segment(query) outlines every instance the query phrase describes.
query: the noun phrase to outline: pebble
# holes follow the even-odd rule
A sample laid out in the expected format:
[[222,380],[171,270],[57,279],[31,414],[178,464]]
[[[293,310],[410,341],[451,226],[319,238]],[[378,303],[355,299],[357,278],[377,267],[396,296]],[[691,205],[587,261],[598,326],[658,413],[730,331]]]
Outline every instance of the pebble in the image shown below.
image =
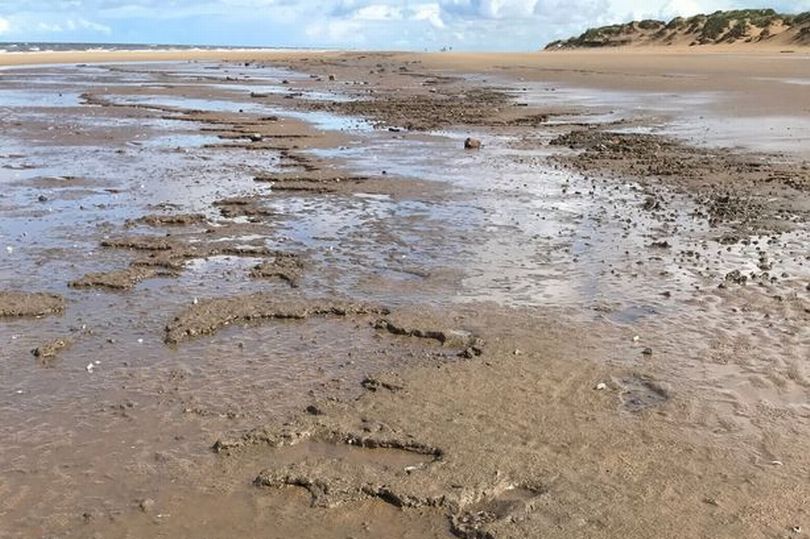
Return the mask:
[[156,502],[152,499],[148,498],[143,500],[139,504],[139,508],[142,512],[146,513],[151,512],[154,508]]
[[481,144],[480,140],[475,139],[471,138],[467,138],[464,142],[464,148],[467,149],[479,149],[481,148]]
[[603,382],[599,382],[595,387],[595,389],[601,391],[607,389],[607,384]]

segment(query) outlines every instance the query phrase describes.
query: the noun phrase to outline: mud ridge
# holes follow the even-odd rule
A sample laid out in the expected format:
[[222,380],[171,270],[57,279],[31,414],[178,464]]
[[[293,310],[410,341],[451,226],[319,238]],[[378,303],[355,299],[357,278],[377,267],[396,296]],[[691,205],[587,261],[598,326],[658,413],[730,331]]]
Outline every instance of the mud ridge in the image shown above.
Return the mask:
[[194,214],[154,214],[146,215],[134,220],[126,222],[128,225],[143,224],[154,227],[177,226],[188,226],[188,225],[204,223],[206,219],[205,215],[193,213]]
[[175,271],[165,270],[161,271],[155,267],[137,266],[132,266],[128,268],[116,270],[108,272],[91,273],[69,283],[69,286],[76,288],[87,288],[98,287],[116,290],[130,290],[144,280],[160,276],[174,277],[178,275]]
[[265,279],[278,278],[287,282],[292,287],[297,288],[304,271],[304,264],[297,255],[286,253],[279,253],[270,261],[264,262],[254,267],[250,272],[250,276],[254,278],[261,278]]
[[167,324],[165,340],[166,344],[176,344],[182,341],[196,336],[214,333],[219,329],[232,323],[268,320],[279,320],[290,319],[299,320],[319,316],[344,317],[354,315],[387,314],[387,309],[375,306],[341,301],[294,299],[286,299],[272,293],[257,293],[248,295],[208,300],[188,307]]
[[65,299],[58,295],[43,293],[30,293],[10,291],[0,291],[0,317],[37,317],[55,314],[60,314],[64,312],[66,305]]
[[375,321],[374,326],[375,329],[383,330],[395,335],[405,336],[436,340],[443,346],[462,349],[461,355],[467,357],[478,356],[483,353],[484,341],[469,331],[457,329],[426,329],[404,326],[397,323],[389,319],[382,318]]

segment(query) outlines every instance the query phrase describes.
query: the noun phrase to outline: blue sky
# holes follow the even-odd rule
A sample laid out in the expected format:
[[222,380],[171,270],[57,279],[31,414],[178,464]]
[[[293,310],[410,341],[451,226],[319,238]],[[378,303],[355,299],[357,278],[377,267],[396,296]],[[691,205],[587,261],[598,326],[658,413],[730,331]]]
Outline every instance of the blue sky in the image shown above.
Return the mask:
[[430,50],[446,46],[461,50],[532,50],[549,41],[577,33],[590,26],[626,21],[635,18],[664,18],[738,7],[770,7],[789,12],[810,11],[810,0],[776,0],[768,4],[753,5],[743,0],[329,0],[0,0],[0,41],[120,42],[266,46],[344,47],[348,48]]

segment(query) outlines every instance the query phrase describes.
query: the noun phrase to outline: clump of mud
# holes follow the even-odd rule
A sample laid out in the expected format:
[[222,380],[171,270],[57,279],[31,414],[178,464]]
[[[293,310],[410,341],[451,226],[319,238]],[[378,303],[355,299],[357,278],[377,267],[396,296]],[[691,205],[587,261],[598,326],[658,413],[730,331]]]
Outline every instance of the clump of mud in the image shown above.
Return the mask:
[[48,362],[57,356],[59,352],[69,347],[73,344],[73,340],[70,338],[58,338],[37,347],[31,351],[34,356],[44,363]]
[[250,274],[251,277],[268,279],[277,278],[284,280],[293,287],[298,287],[299,282],[303,274],[304,264],[298,256],[290,253],[278,253],[273,259],[262,263],[254,267]]
[[128,222],[128,224],[143,224],[154,227],[177,226],[188,226],[194,224],[204,223],[206,219],[205,215],[193,213],[195,214],[154,214],[146,215],[133,221]]
[[57,295],[42,293],[31,293],[7,291],[0,291],[0,317],[10,317],[43,316],[53,314],[59,314],[63,313],[66,305],[65,299]]
[[451,348],[457,348],[462,350],[459,355],[466,357],[480,356],[483,352],[484,341],[469,331],[458,329],[434,329],[414,327],[410,327],[389,319],[380,319],[375,322],[374,328],[387,331],[392,334],[397,335],[436,340],[444,346]]
[[387,314],[387,309],[358,303],[328,300],[288,299],[273,293],[257,293],[253,294],[207,300],[188,307],[166,325],[165,343],[175,344],[195,336],[213,333],[219,329],[232,323],[277,319],[304,319],[317,316],[327,316],[342,317],[354,315]]
[[107,288],[117,290],[130,290],[144,280],[160,276],[176,276],[176,272],[168,270],[160,270],[154,267],[138,266],[132,266],[128,268],[116,270],[108,272],[91,273],[69,283],[70,286],[76,288],[87,288],[96,287]]
[[214,206],[218,207],[222,216],[228,218],[246,217],[252,220],[274,215],[273,210],[262,206],[260,203],[260,199],[252,197],[237,197],[219,200],[213,203]]
[[165,237],[155,236],[145,236],[130,236],[106,239],[101,242],[102,247],[126,249],[144,251],[168,251],[174,247],[174,243],[169,239]]

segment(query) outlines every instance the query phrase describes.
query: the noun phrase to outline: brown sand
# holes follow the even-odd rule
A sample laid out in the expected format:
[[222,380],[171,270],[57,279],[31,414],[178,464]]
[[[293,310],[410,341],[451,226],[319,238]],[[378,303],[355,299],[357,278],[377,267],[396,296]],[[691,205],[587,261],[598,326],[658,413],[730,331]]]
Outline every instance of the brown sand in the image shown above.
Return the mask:
[[[537,81],[606,90],[721,91],[729,97],[710,105],[717,114],[808,116],[807,87],[771,79],[807,77],[808,54],[737,50],[686,55],[679,51],[492,55],[470,54],[199,52],[33,55],[28,62],[143,61],[161,59],[261,59],[315,76],[298,84],[301,90],[372,86],[372,100],[349,105],[267,97],[266,102],[300,111],[349,110],[391,128],[364,140],[345,132],[325,134],[299,121],[228,112],[190,112],[167,106],[127,107],[100,93],[87,99],[95,114],[152,119],[177,114],[203,132],[226,136],[180,163],[189,176],[207,159],[216,160],[215,190],[178,216],[204,211],[210,221],[148,220],[146,233],[131,230],[148,210],[138,205],[122,223],[97,221],[87,240],[120,267],[150,265],[178,270],[174,280],[151,287],[137,268],[111,274],[132,289],[98,301],[95,292],[68,290],[76,327],[89,320],[98,331],[59,351],[60,361],[50,369],[16,363],[18,325],[7,331],[14,386],[41,388],[32,407],[23,388],[1,409],[10,441],[1,454],[11,464],[0,475],[0,515],[13,523],[12,535],[359,537],[794,537],[807,528],[810,317],[807,289],[808,166],[801,158],[701,148],[662,135],[612,132],[615,127],[646,127],[650,117],[598,125],[574,104],[514,106],[498,84]],[[509,303],[539,274],[560,265],[562,283],[605,284],[593,295],[562,301],[540,295],[529,307]],[[308,247],[306,271],[275,266],[278,253],[262,243],[304,230],[312,220],[319,240]],[[83,260],[57,237],[78,267],[52,271],[59,254],[43,253],[25,268],[68,281],[86,273],[94,283],[110,282],[93,258]],[[418,161],[427,146],[436,155],[424,175],[448,169],[452,187],[380,172],[395,160]],[[228,164],[252,152],[306,170],[288,173],[241,168],[238,191],[220,180]],[[429,133],[400,131],[404,107],[417,130],[439,126],[482,137],[480,149],[465,153],[462,139],[436,143]],[[108,93],[229,99],[254,100],[180,83],[164,90],[122,88]],[[340,158],[358,139],[403,151],[360,172],[362,156]],[[66,334],[62,326],[37,327],[52,317],[22,326],[42,344]],[[131,152],[126,170],[155,191],[167,181],[131,166],[139,154]],[[297,280],[298,288],[254,277],[257,266]],[[131,149],[99,129],[86,135],[91,144]],[[37,141],[46,128],[31,119],[13,133]],[[67,398],[43,414],[40,400],[69,390]],[[343,188],[312,189],[338,178],[355,178]],[[356,206],[361,194],[394,206]],[[290,177],[306,191],[272,189]],[[205,266],[224,258],[227,270],[205,273]],[[334,150],[336,158],[312,157],[311,148]],[[463,73],[476,73],[498,83],[462,80]],[[171,195],[169,204],[185,202],[189,189]],[[41,381],[52,372],[61,377],[51,387]],[[13,294],[14,305],[35,297]],[[538,222],[524,238],[520,226]],[[552,274],[540,291],[555,289]],[[258,131],[262,141],[241,140]],[[8,54],[0,62],[24,61]]]

